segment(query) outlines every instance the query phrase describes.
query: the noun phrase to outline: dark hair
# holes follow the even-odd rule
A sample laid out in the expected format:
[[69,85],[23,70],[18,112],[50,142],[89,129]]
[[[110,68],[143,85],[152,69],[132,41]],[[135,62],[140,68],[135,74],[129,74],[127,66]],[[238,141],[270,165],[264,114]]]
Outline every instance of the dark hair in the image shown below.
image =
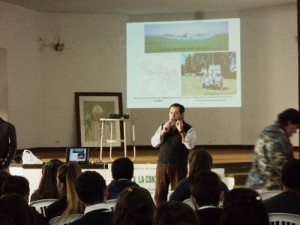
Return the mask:
[[152,225],[154,211],[155,209],[155,205],[153,201],[152,197],[148,190],[141,187],[128,187],[122,191],[118,197],[114,212],[113,221],[113,225],[128,225],[126,224],[135,225]]
[[247,188],[235,188],[230,190],[225,199],[223,203],[223,212],[221,217],[221,221],[220,225],[269,225],[268,213],[265,207],[259,194],[255,191],[251,189]]
[[195,174],[191,177],[189,178],[190,188],[191,193],[195,198],[198,204],[198,205],[203,206],[211,205],[218,206],[220,197],[221,187],[221,181],[218,175],[215,173],[211,171],[202,171],[200,172]]
[[4,215],[6,214],[0,213],[0,217],[1,225],[10,225],[10,222],[8,216]]
[[289,122],[293,124],[297,124],[300,125],[300,112],[298,110],[291,108],[288,109],[282,112],[278,115],[278,122],[282,125],[287,125],[288,123]]
[[57,188],[56,176],[58,168],[65,163],[58,159],[52,159],[47,162],[43,164],[42,171],[42,175],[38,188],[33,193],[31,197],[31,201],[33,201],[41,199],[51,198],[55,199],[59,197],[59,194]]
[[212,156],[204,149],[194,149],[196,150],[191,150],[188,157],[189,169],[189,176],[191,176],[196,173],[200,171],[210,171],[212,167]]
[[7,177],[11,176],[11,175],[8,171],[4,170],[0,170],[0,192],[1,194],[1,189],[2,185]]
[[133,163],[129,158],[123,157],[121,158],[119,158],[113,161],[111,169],[113,179],[118,180],[122,178],[127,178],[125,179],[131,180],[133,176],[134,167]]
[[285,163],[282,170],[281,179],[282,184],[287,187],[292,189],[299,190],[300,190],[300,160],[296,159],[291,159]]
[[2,195],[13,193],[19,194],[24,197],[24,196],[29,195],[30,191],[29,182],[25,177],[16,175],[12,175],[12,176],[7,177],[3,183],[1,188],[2,192]]
[[94,171],[85,171],[76,179],[75,188],[78,196],[81,201],[86,204],[93,204],[100,203],[104,202],[105,196],[104,197],[104,192],[106,188],[106,182],[102,176],[98,173]]
[[179,108],[180,115],[181,113],[182,115],[185,111],[185,107],[182,105],[178,103],[173,103],[169,108],[169,109],[173,107],[175,107]]
[[[28,204],[19,194],[18,194],[13,193],[2,196],[0,199],[0,214],[4,214],[6,219],[9,223],[9,225],[31,225],[35,224],[34,221],[33,215],[29,205]],[[2,217],[1,219],[1,225],[5,223],[2,223]]]
[[182,202],[176,201],[166,201],[157,206],[157,207],[154,213],[153,221],[153,225],[199,225],[199,219],[195,211],[188,205]]

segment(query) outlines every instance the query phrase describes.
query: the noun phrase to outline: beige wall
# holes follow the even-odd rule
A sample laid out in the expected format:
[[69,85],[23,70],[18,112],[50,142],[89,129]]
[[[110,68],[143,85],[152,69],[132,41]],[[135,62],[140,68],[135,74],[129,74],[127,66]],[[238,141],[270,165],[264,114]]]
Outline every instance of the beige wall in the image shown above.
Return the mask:
[[[0,34],[0,48],[6,49],[7,53],[8,114],[10,121],[16,125],[18,133],[19,148],[44,147],[60,147],[77,145],[75,114],[74,92],[122,92],[123,100],[123,112],[127,113],[136,118],[136,139],[138,145],[150,145],[150,138],[160,123],[168,119],[168,109],[127,109],[126,104],[126,21],[146,21],[203,19],[229,17],[241,17],[242,104],[242,108],[233,108],[187,109],[186,120],[195,127],[199,137],[198,144],[227,145],[253,144],[261,128],[273,121],[278,113],[288,107],[298,108],[298,78],[297,43],[295,38],[297,34],[297,12],[296,4],[239,12],[214,13],[147,15],[136,16],[57,14],[38,13],[9,4],[0,2],[0,29],[5,31]],[[59,52],[53,51],[53,46],[58,40],[58,36],[65,45],[64,51]],[[294,139],[293,144],[298,146],[298,140]]]

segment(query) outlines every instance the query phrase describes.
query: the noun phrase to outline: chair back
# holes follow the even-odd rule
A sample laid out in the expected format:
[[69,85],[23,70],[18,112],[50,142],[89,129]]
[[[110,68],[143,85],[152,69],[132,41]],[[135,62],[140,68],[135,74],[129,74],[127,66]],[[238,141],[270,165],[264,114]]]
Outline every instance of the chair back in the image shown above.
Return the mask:
[[33,201],[28,205],[35,207],[37,211],[43,215],[45,218],[46,216],[46,208],[51,204],[57,200],[58,199],[43,199],[39,200]]
[[269,220],[271,225],[300,225],[300,215],[297,215],[285,213],[269,213]]
[[265,200],[274,196],[281,193],[283,191],[281,190],[271,190],[267,191],[259,192],[260,197],[261,195],[262,200]]
[[69,224],[69,223],[81,218],[84,214],[70,214],[69,216],[65,218],[61,216],[59,216],[52,218],[49,222],[50,225],[65,225]]

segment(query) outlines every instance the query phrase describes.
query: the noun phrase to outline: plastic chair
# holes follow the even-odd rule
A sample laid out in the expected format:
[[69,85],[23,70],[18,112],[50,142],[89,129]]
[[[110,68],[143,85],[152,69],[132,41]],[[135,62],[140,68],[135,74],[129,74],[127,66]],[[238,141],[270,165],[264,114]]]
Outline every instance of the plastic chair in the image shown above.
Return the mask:
[[63,218],[60,216],[55,217],[50,220],[49,223],[51,225],[64,225],[74,221],[81,218],[84,214],[70,214],[67,218]]
[[46,216],[46,208],[51,204],[57,200],[58,199],[43,199],[39,200],[33,201],[28,205],[35,207],[37,211],[41,213],[45,218]]
[[269,213],[269,220],[271,225],[300,225],[300,215],[291,214],[285,213]]
[[182,202],[188,205],[194,210],[195,210],[195,206],[194,203],[193,203],[191,198],[187,198],[189,199],[186,199]]
[[271,190],[267,191],[259,192],[260,197],[261,195],[262,200],[265,200],[274,196],[281,193],[283,191],[281,190]]

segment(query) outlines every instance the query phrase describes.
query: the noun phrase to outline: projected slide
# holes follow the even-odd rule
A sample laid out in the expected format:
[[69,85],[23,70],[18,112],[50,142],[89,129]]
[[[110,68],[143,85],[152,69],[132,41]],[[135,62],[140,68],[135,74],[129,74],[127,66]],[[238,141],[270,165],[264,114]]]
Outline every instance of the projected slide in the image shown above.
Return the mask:
[[127,23],[127,108],[164,108],[175,102],[179,102],[187,107],[241,107],[241,85],[240,62],[240,24],[239,19],[224,19],[220,20],[214,20],[163,22],[139,23]]

